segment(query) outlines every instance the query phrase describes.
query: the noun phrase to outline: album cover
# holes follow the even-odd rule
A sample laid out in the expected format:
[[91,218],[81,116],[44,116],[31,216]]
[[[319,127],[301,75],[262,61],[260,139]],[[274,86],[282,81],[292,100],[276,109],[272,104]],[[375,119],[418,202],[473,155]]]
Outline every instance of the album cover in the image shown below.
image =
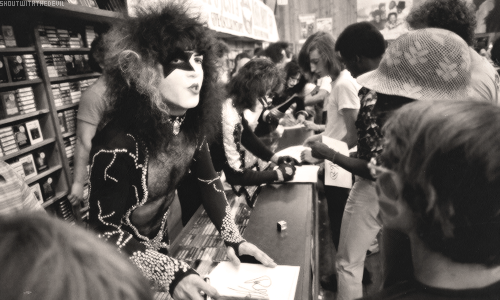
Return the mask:
[[43,141],[43,138],[39,122],[38,120],[34,120],[26,123],[26,127],[29,137],[31,144],[35,144],[40,142]]
[[43,204],[44,200],[43,201],[43,196],[42,191],[40,187],[39,183],[37,183],[31,186],[30,187],[31,190],[40,204]]
[[26,124],[19,124],[13,126],[14,136],[17,146],[21,149],[25,148],[31,145],[28,135],[25,125]]
[[48,169],[47,160],[46,154],[44,150],[38,150],[33,153],[34,157],[34,161],[38,172],[40,172],[44,171]]
[[23,64],[23,60],[21,56],[17,55],[15,56],[7,56],[8,63],[10,72],[12,79],[12,81],[21,81],[26,79],[26,77]]
[[2,27],[2,31],[6,47],[17,47],[16,39],[15,38],[14,31],[12,26],[8,26],[4,25],[0,27]]
[[33,177],[37,175],[38,174],[34,163],[34,159],[32,154],[29,154],[19,158],[19,162],[21,163],[25,176],[25,180]]
[[4,118],[15,115],[19,114],[19,110],[16,101],[15,92],[13,91],[9,91],[11,92],[6,92],[0,93],[0,108],[1,106],[0,114],[0,118]]
[[42,194],[44,199],[47,200],[55,196],[55,192],[53,184],[53,181],[51,177],[49,177],[45,179],[42,184]]

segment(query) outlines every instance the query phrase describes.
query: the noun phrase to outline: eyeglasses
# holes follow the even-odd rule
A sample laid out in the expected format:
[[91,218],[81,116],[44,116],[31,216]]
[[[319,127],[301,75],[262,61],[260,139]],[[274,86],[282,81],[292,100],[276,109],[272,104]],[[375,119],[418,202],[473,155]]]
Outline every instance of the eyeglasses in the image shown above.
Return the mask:
[[388,198],[394,200],[399,199],[399,192],[401,187],[401,183],[399,178],[397,174],[393,171],[381,166],[377,165],[377,162],[375,158],[372,158],[368,164],[371,176],[376,180],[376,187],[377,193],[379,197],[383,194]]

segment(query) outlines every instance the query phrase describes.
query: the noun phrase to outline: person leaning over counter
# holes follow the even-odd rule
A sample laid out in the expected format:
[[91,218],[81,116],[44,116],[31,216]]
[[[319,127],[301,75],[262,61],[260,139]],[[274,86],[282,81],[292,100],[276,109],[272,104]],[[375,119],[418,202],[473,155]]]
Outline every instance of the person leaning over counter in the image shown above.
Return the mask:
[[174,199],[176,186],[189,171],[196,177],[198,186],[202,192],[202,201],[209,216],[227,246],[228,256],[233,262],[238,263],[237,253],[251,255],[268,267],[276,266],[272,259],[254,245],[244,240],[238,232],[219,177],[214,170],[206,140],[215,130],[215,121],[220,113],[214,104],[219,96],[216,87],[216,58],[213,52],[215,40],[205,26],[188,13],[188,8],[177,2],[137,9],[137,16],[116,24],[105,37],[107,49],[105,72],[107,76],[110,100],[113,106],[109,113],[110,121],[94,139],[91,153],[92,161],[90,174],[89,225],[102,238],[113,244],[122,252],[126,253],[130,259],[153,284],[158,291],[168,291],[174,299],[201,299],[201,290],[213,298],[219,294],[184,262],[169,256],[169,241],[167,229],[170,205]]

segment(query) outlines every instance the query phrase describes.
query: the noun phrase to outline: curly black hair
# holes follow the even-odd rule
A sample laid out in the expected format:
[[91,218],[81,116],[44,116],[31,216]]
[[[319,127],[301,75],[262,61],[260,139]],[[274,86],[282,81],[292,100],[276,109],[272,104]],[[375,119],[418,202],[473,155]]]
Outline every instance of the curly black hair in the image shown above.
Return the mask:
[[216,41],[206,26],[188,12],[186,4],[170,2],[159,6],[151,6],[138,9],[137,16],[116,24],[105,37],[108,50],[105,63],[105,71],[108,86],[107,95],[113,106],[108,115],[114,122],[139,138],[149,149],[152,154],[156,153],[162,145],[171,139],[172,131],[169,119],[170,111],[159,91],[159,85],[163,77],[158,68],[158,64],[171,61],[177,50],[193,49],[204,55],[202,66],[204,75],[200,96],[200,103],[194,108],[188,110],[183,125],[183,130],[191,140],[203,137],[212,138],[217,129],[216,124],[220,116],[220,104],[222,96],[216,86],[217,76],[217,58],[214,52]]
[[477,23],[475,14],[471,6],[467,4],[465,0],[428,0],[420,6],[413,8],[407,18],[407,23],[414,29],[420,29],[429,27],[442,28],[454,32],[465,40],[469,46],[474,45],[474,31]]
[[276,92],[283,87],[283,75],[273,62],[265,58],[254,58],[244,65],[231,80],[226,87],[228,95],[233,99],[233,103],[237,109],[241,110],[253,108],[258,98],[265,97],[267,92],[270,90]]
[[283,60],[284,56],[282,52],[284,49],[287,54],[288,43],[284,42],[278,42],[270,44],[264,51],[265,55],[266,56],[268,57],[276,64],[280,63]]
[[344,59],[352,60],[357,56],[361,57],[361,56],[369,58],[377,58],[382,56],[385,51],[385,41],[383,36],[377,28],[372,24],[368,22],[360,22],[348,25],[339,36],[335,45],[335,51],[339,51],[341,55]]

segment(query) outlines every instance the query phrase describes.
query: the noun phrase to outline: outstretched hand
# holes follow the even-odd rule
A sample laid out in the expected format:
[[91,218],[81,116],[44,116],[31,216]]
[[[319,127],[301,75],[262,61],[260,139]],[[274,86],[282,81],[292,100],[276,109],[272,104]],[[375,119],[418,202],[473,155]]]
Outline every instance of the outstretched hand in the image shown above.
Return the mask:
[[314,121],[304,121],[303,123],[306,128],[310,130],[316,131],[320,131],[321,129],[321,127],[313,122]]
[[220,296],[217,290],[209,284],[204,281],[199,275],[195,274],[191,274],[183,278],[176,286],[172,297],[176,300],[203,300],[203,297],[200,292],[202,292],[206,294],[216,300]]
[[[238,251],[240,255],[248,255],[252,256],[257,260],[267,267],[273,268],[277,266],[273,259],[271,258],[265,253],[256,246],[248,242],[244,242],[239,245]],[[231,247],[227,247],[227,255],[230,260],[234,265],[238,265],[241,263],[239,259],[236,255],[234,249]]]
[[332,149],[325,144],[321,142],[318,141],[311,144],[311,154],[314,158],[323,159],[332,159],[336,151]]

